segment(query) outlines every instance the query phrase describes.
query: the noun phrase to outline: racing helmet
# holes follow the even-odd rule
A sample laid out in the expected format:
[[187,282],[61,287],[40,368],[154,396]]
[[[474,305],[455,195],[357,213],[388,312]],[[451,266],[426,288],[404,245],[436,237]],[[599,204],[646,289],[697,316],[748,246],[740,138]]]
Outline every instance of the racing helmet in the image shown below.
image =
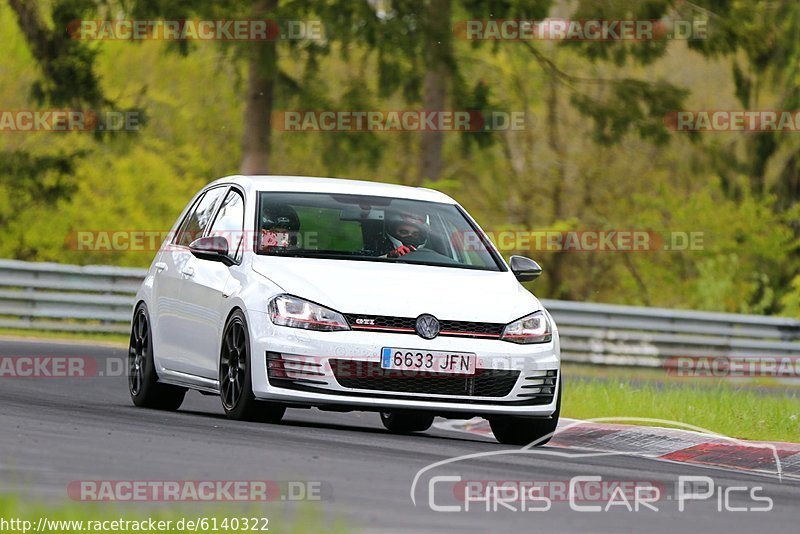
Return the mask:
[[285,248],[298,246],[298,232],[300,228],[300,221],[296,211],[291,206],[280,204],[267,204],[262,207],[260,220],[262,232],[261,245],[262,249]]
[[279,228],[289,232],[297,232],[300,227],[300,222],[296,211],[291,206],[275,204],[271,205],[268,204],[262,207],[261,222],[261,228],[270,231]]
[[418,248],[424,247],[426,244],[430,235],[430,223],[427,215],[395,211],[387,215],[385,226],[388,238],[396,248],[402,245]]

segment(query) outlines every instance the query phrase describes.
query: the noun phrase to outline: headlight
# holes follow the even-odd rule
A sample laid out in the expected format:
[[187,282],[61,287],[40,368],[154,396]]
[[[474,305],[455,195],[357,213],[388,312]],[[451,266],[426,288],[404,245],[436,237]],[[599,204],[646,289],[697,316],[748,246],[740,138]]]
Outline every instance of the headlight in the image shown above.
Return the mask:
[[543,311],[538,311],[507,325],[504,330],[501,339],[511,342],[522,344],[544,343],[552,340],[552,330],[550,322]]
[[278,295],[271,300],[268,305],[268,310],[271,321],[277,325],[319,331],[331,331],[350,330],[349,324],[340,313],[311,302],[289,295]]

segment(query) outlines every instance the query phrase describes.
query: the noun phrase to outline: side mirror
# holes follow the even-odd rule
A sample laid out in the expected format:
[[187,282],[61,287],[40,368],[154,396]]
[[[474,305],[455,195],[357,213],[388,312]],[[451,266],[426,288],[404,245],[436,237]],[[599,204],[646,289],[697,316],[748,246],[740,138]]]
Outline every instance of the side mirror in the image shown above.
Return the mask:
[[510,267],[517,280],[521,282],[525,282],[534,280],[540,276],[542,272],[542,269],[537,262],[529,258],[522,256],[515,255],[510,257]]
[[191,243],[189,247],[190,252],[196,257],[200,259],[212,261],[217,261],[229,266],[235,264],[234,260],[229,257],[228,244],[227,239],[221,236],[207,236],[199,238]]

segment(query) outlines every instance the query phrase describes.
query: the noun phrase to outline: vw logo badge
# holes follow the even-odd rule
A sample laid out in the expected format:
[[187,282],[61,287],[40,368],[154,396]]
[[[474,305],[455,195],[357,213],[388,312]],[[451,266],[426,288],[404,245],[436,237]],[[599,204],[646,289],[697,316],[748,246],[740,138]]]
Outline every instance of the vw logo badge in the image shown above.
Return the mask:
[[416,320],[415,330],[419,336],[425,339],[433,339],[440,333],[440,325],[438,320],[433,316],[429,314],[421,314]]

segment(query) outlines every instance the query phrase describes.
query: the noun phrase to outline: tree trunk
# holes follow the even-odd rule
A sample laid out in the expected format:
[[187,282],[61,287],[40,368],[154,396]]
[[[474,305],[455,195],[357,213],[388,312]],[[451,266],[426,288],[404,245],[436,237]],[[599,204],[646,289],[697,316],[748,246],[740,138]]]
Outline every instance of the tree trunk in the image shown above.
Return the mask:
[[[427,111],[446,111],[447,91],[451,74],[452,54],[451,32],[450,27],[451,0],[428,0],[426,12],[427,38],[425,53],[425,72],[423,86],[423,109]],[[420,137],[420,153],[419,182],[426,180],[437,180],[443,170],[442,155],[444,132],[422,130]]]
[[[547,121],[548,133],[548,144],[554,155],[556,167],[556,174],[551,197],[553,212],[553,221],[557,222],[563,218],[563,195],[566,178],[566,154],[560,132],[559,125],[559,92],[560,88],[559,81],[552,75],[548,81],[549,88],[548,101],[548,117]],[[568,298],[570,293],[569,288],[563,286],[563,265],[565,250],[554,251],[552,263],[548,271],[552,298]]]
[[29,45],[32,53],[37,60],[50,59],[48,52],[48,47],[50,43],[49,35],[44,22],[41,17],[36,4],[32,2],[27,2],[23,0],[9,0],[9,4],[17,17],[19,26]]
[[[265,174],[270,173],[271,153],[271,125],[275,84],[277,76],[277,40],[256,41],[251,46],[248,70],[248,81],[244,117],[244,129],[242,145],[243,151],[240,169],[242,174],[248,175]],[[253,19],[264,19],[274,12],[278,0],[265,0],[255,3],[253,11]]]

